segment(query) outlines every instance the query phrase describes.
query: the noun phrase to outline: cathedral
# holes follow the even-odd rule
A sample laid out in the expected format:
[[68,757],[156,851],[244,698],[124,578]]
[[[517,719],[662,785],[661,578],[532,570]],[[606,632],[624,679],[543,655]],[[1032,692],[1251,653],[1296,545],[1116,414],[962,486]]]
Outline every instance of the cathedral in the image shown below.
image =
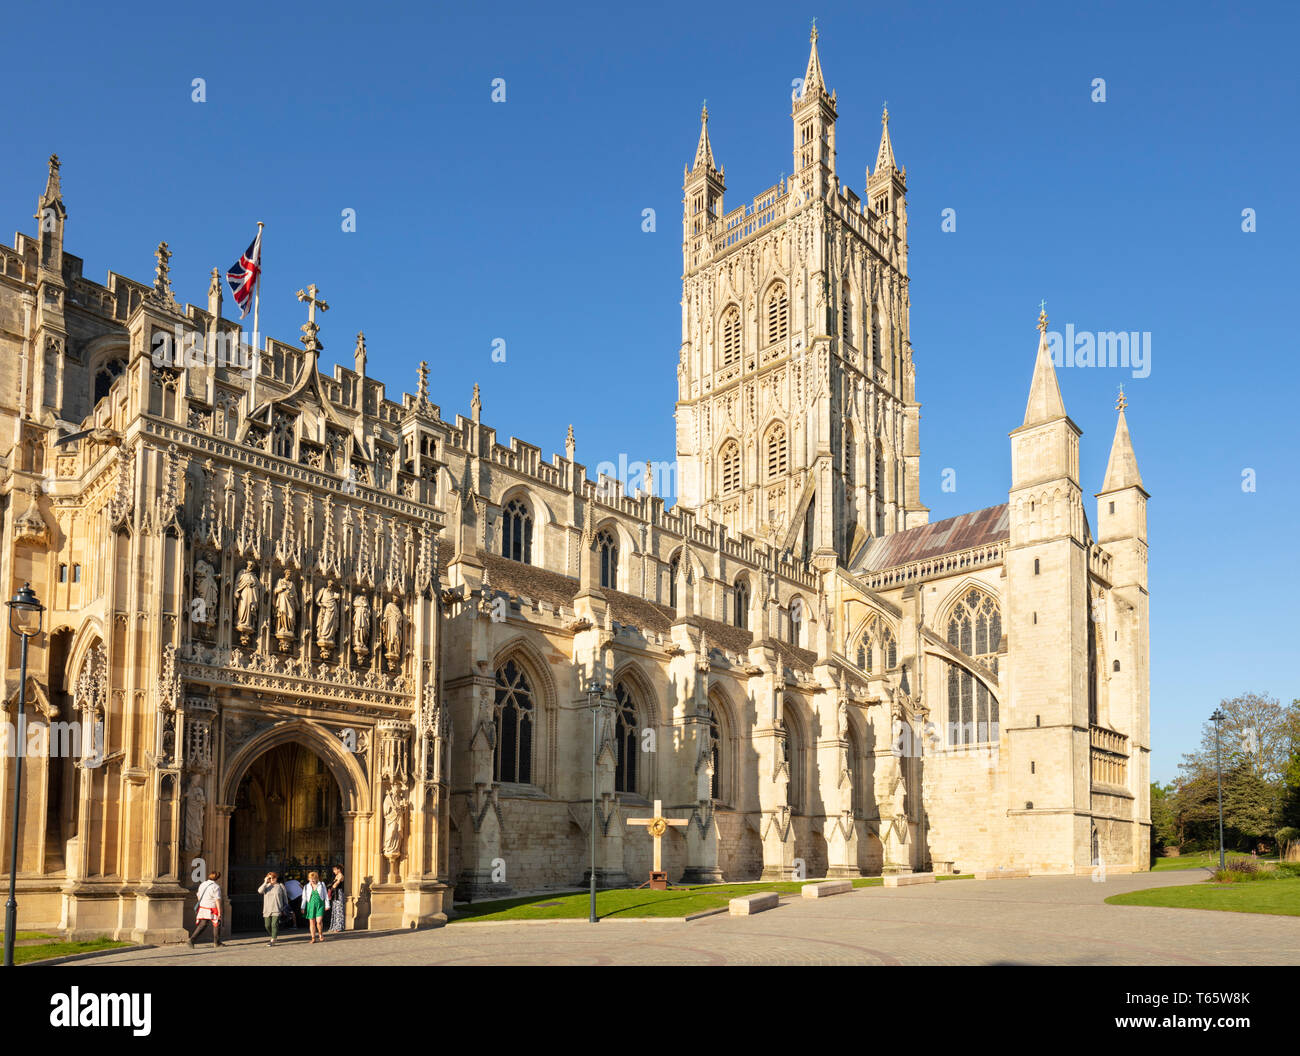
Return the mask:
[[683,186],[681,337],[677,366],[675,505],[653,466],[638,485],[586,472],[570,425],[561,455],[496,432],[476,385],[466,414],[443,415],[422,362],[413,395],[368,375],[365,335],[356,335],[352,365],[321,369],[328,303],[313,285],[299,292],[306,320],[297,344],[268,339],[258,353],[224,311],[218,271],[202,307],[176,302],[165,242],[150,283],[110,272],[101,286],[66,248],[59,159],[52,156],[33,233],[0,248],[0,503],[9,595],[28,582],[46,608],[20,688],[20,636],[4,635],[6,750],[0,757],[0,847],[10,847],[20,732],[45,729],[48,751],[23,751],[16,886],[22,927],[150,942],[180,941],[193,920],[196,883],[220,871],[228,927],[257,927],[263,874],[343,866],[349,929],[409,928],[446,922],[458,902],[577,887],[637,885],[651,867],[653,843],[643,823],[663,803],[663,868],[674,883],[1005,870],[1063,874],[1148,868],[1149,703],[1146,499],[1122,405],[1091,522],[1079,473],[1080,430],[1066,412],[1041,316],[1036,351],[1025,345],[1026,414],[1010,426],[1011,485],[996,504],[933,523],[922,500],[917,366],[910,341],[906,169],[896,163],[885,112],[878,153],[859,194],[836,171],[837,98],[825,83],[814,35],[801,90],[792,101],[792,175],[728,211],[705,111]]

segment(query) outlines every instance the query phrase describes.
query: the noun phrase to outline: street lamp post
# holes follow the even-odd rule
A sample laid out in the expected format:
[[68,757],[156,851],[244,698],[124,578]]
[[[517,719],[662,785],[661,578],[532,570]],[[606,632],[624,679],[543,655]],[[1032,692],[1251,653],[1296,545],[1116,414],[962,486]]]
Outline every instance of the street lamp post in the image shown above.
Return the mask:
[[595,924],[598,920],[596,910],[596,820],[598,737],[599,720],[604,692],[604,686],[596,681],[588,686],[587,694],[592,715],[592,777],[590,839],[590,897],[589,922]]
[[1222,777],[1220,742],[1220,724],[1226,717],[1222,710],[1216,708],[1215,712],[1211,715],[1210,720],[1215,723],[1216,757],[1217,784],[1218,790],[1219,840],[1219,867],[1221,871],[1225,869],[1225,862],[1223,824]]
[[[19,688],[15,740],[19,735],[25,710],[25,695],[28,640],[41,632],[43,608],[29,584],[25,584],[9,603],[11,628],[21,639]],[[4,948],[4,966],[14,966],[14,947],[17,924],[16,877],[18,866],[18,832],[22,793],[22,773],[25,744],[15,742],[15,787],[9,863],[9,886],[5,917]]]

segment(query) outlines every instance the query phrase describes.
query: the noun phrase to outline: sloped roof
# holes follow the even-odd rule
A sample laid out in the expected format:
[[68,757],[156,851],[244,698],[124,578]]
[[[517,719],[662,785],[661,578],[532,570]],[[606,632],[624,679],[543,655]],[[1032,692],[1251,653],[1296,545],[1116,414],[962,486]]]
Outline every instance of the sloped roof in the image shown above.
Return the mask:
[[1005,503],[873,539],[859,555],[853,566],[858,571],[876,571],[1000,541],[1009,539],[1009,506]]

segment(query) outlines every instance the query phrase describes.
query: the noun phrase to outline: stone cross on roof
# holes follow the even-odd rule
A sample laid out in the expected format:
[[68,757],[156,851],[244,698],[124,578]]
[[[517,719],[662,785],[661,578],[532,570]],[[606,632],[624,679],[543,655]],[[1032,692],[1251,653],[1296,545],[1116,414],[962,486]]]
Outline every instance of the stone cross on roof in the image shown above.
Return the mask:
[[319,343],[318,338],[319,327],[316,322],[316,311],[318,307],[323,312],[329,310],[329,305],[318,296],[318,289],[314,283],[308,286],[306,292],[300,289],[297,293],[297,299],[301,302],[308,302],[308,321],[301,327],[304,336],[300,339],[309,352],[319,352],[323,346]]

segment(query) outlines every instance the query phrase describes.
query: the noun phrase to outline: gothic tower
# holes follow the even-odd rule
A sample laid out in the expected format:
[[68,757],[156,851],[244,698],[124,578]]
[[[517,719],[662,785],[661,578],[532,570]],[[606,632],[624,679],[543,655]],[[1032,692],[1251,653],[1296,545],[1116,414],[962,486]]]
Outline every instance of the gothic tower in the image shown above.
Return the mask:
[[1007,652],[1014,658],[1011,691],[1001,711],[1010,778],[1006,808],[1023,833],[1018,852],[1031,858],[1015,863],[1054,870],[1078,868],[1088,862],[1090,793],[1088,769],[1055,764],[1062,760],[1089,758],[1089,542],[1079,479],[1079,443],[1081,432],[1065,411],[1049,348],[1045,311],[1039,318],[1040,339],[1024,421],[1011,435],[1012,483],[1009,495],[1010,535],[1006,554]]
[[909,334],[905,171],[896,167],[886,125],[865,200],[840,182],[836,169],[837,96],[826,89],[814,29],[804,78],[793,96],[794,173],[728,213],[723,211],[724,170],[715,167],[705,111],[693,165],[684,173],[682,338],[676,411],[680,502],[701,516],[769,542],[825,569],[847,560],[865,540],[927,522],[927,510],[919,501],[919,415]]

